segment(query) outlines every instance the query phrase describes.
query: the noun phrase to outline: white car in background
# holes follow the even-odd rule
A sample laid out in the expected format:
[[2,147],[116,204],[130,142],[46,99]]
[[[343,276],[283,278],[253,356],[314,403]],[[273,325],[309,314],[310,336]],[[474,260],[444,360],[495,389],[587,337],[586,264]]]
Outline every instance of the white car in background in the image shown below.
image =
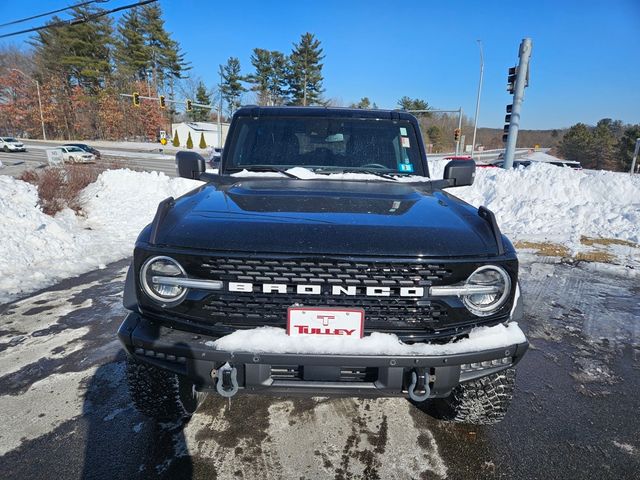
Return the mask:
[[63,146],[56,149],[61,151],[62,157],[64,163],[90,163],[95,162],[96,156],[78,147],[72,146]]
[[0,149],[6,152],[13,152],[22,151],[22,152],[26,151],[25,145],[20,141],[12,137],[0,137]]

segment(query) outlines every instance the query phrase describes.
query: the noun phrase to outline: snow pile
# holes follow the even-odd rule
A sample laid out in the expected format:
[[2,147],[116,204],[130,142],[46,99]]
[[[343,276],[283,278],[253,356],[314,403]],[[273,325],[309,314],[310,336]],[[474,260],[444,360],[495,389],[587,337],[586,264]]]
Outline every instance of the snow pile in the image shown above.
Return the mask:
[[[484,205],[495,213],[501,229],[511,240],[546,241],[561,244],[575,252],[584,248],[580,241],[581,236],[618,239],[640,244],[640,176],[616,172],[581,170],[535,162],[531,166],[508,171],[500,168],[478,168],[473,186],[449,189],[448,192],[475,206]],[[430,161],[430,170],[433,178],[442,178],[445,161]]]
[[44,214],[37,205],[38,197],[36,187],[8,176],[0,176],[0,229],[2,236],[0,243],[0,303],[4,303],[24,293],[48,286],[60,280],[102,267],[107,263],[121,259],[131,254],[136,237],[142,228],[152,220],[159,202],[169,196],[178,196],[194,188],[198,183],[183,179],[172,179],[161,173],[135,172],[128,170],[112,170],[102,173],[96,182],[85,189],[81,196],[86,217],[77,217],[72,210],[64,210],[54,217]]
[[506,325],[500,324],[493,327],[477,327],[470,332],[468,337],[457,342],[441,344],[418,343],[411,345],[401,342],[396,335],[375,332],[360,339],[342,337],[288,336],[283,328],[263,327],[247,330],[239,330],[215,341],[204,342],[206,345],[219,350],[231,352],[313,354],[392,355],[447,355],[473,352],[497,348],[506,348],[526,341],[525,335],[516,322]]

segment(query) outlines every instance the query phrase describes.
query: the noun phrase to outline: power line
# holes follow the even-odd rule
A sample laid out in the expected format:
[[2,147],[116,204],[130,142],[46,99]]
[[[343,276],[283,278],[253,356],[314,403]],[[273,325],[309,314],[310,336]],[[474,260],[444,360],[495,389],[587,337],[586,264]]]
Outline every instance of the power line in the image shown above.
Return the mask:
[[104,3],[110,0],[90,0],[67,7],[44,13],[21,19],[2,24],[0,24],[0,27],[3,27],[16,24],[25,22],[31,20],[51,15],[71,9],[78,7],[83,6],[90,4],[99,2],[100,3]]
[[41,26],[25,30],[2,35],[0,35],[0,38],[4,38],[37,31],[50,28],[56,28],[68,26],[72,26],[88,22],[107,15],[120,11],[156,2],[159,0],[145,0],[136,3],[123,6],[83,17],[75,18]]

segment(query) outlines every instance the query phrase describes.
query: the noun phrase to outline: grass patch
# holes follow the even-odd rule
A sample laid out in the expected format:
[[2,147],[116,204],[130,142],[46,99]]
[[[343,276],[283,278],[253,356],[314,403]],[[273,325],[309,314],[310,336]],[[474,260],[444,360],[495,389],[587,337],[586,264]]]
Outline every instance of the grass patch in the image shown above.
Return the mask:
[[591,251],[585,252],[580,252],[576,254],[575,258],[578,260],[590,262],[610,263],[614,263],[615,257],[610,253],[599,250],[595,250]]
[[527,249],[536,250],[537,255],[545,256],[570,257],[570,251],[566,247],[562,245],[549,242],[536,242],[522,241],[518,241],[513,245],[519,249]]
[[620,239],[610,238],[595,238],[591,237],[581,236],[580,243],[587,246],[602,245],[606,246],[611,245],[616,245],[627,246],[635,248],[640,248],[640,246],[632,242]]

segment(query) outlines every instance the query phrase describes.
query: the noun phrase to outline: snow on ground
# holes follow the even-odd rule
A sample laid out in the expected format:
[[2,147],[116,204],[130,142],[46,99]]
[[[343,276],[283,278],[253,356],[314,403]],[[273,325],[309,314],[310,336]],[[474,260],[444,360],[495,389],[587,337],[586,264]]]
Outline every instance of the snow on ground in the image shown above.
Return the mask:
[[[588,249],[581,241],[582,236],[621,240],[640,245],[640,175],[633,176],[619,172],[580,170],[537,162],[526,168],[520,168],[509,171],[498,168],[478,168],[473,186],[448,189],[450,193],[475,206],[484,205],[495,213],[501,230],[513,241],[550,242],[562,245],[574,253]],[[446,161],[430,161],[430,172],[433,178],[441,178]],[[534,155],[542,155],[558,160],[552,156],[538,152]],[[632,249],[632,255],[638,255],[638,249]]]
[[45,215],[37,204],[38,200],[37,190],[34,186],[7,176],[0,176],[0,229],[2,236],[0,243],[0,304],[24,294],[55,283],[60,280],[102,267],[106,264],[130,255],[136,238],[141,229],[152,220],[159,202],[170,196],[178,196],[194,188],[198,183],[183,179],[172,179],[164,174],[153,172],[135,172],[128,170],[110,170],[101,174],[97,181],[86,188],[82,195],[85,217],[77,217],[72,210],[64,210],[54,217]]
[[288,336],[285,329],[273,327],[262,327],[246,330],[240,330],[214,341],[208,341],[204,343],[214,349],[232,352],[280,353],[332,354],[373,355],[442,355],[466,353],[492,349],[509,347],[526,341],[524,334],[515,321],[506,326],[501,324],[493,327],[479,327],[472,330],[467,338],[454,343],[440,344],[419,343],[411,345],[401,342],[396,335],[374,332],[368,336],[360,338],[307,336]]

